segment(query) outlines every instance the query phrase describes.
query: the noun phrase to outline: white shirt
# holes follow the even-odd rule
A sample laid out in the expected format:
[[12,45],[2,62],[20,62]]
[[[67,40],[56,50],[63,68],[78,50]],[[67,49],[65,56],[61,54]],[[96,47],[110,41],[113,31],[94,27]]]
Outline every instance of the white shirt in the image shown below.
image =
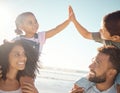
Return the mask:
[[38,38],[33,38],[35,37],[30,38],[22,37],[19,36],[13,39],[14,40],[18,40],[22,38],[25,39],[32,41],[33,41],[40,44],[39,47],[39,52],[41,53],[43,46],[46,40],[45,36],[45,32],[44,31],[42,32],[38,32]]
[[22,92],[21,88],[17,89],[19,90],[9,91],[0,90],[0,93],[22,93]]

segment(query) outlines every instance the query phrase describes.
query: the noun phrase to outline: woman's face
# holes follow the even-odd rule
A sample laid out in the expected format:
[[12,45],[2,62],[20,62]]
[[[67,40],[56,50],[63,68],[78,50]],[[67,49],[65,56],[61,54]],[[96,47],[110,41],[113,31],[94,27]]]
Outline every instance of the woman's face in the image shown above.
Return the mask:
[[16,47],[15,45],[9,54],[9,71],[10,69],[15,70],[24,70],[26,63],[27,58],[25,54],[25,51],[23,47],[19,45],[16,45]]

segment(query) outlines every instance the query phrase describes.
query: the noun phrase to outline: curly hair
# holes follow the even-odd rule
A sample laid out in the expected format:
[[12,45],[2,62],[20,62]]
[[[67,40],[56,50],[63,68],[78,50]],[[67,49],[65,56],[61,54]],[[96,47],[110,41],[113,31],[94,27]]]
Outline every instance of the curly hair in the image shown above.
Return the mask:
[[98,52],[103,53],[109,56],[109,60],[112,64],[114,69],[115,68],[119,74],[120,70],[120,49],[116,47],[111,45],[106,45],[108,46],[105,46],[98,48]]
[[6,75],[8,71],[9,65],[9,55],[11,51],[15,46],[19,45],[23,47],[25,52],[25,54],[27,58],[27,60],[26,65],[24,70],[18,71],[17,77],[18,81],[20,77],[23,76],[29,76],[33,78],[37,77],[36,76],[36,72],[40,72],[38,70],[39,67],[38,64],[37,64],[39,60],[38,53],[38,52],[34,50],[34,48],[25,42],[23,41],[25,40],[17,40],[13,42],[5,42],[4,44],[0,45],[0,64],[2,67],[2,79],[4,80],[6,79]]

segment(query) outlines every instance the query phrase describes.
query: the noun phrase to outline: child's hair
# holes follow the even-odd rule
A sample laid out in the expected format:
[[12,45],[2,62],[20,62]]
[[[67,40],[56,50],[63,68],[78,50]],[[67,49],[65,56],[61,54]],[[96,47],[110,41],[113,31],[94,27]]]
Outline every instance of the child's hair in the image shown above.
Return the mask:
[[104,16],[103,21],[103,23],[107,30],[110,34],[111,36],[115,35],[119,35],[120,37],[120,11],[117,11],[110,13]]
[[31,12],[25,12],[17,16],[17,17],[15,21],[16,26],[15,33],[18,35],[23,34],[23,33],[19,27],[26,18],[28,15],[33,15],[33,16],[35,15]]

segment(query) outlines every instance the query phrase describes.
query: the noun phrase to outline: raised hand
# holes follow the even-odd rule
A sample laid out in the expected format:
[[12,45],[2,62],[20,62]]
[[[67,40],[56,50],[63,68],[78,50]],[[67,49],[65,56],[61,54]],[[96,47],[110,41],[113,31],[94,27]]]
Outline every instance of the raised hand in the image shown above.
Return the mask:
[[69,6],[69,19],[72,21],[76,20],[75,15],[71,6]]

